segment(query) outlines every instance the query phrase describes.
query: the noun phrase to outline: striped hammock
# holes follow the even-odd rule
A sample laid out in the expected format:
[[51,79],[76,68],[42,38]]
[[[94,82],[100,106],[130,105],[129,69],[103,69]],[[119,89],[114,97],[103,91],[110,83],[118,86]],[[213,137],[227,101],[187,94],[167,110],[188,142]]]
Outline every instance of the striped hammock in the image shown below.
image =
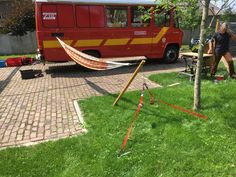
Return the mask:
[[66,52],[70,57],[72,59],[78,64],[84,67],[94,70],[109,70],[125,66],[129,66],[134,64],[128,63],[123,63],[117,62],[107,61],[103,59],[99,59],[95,57],[89,55],[81,52],[70,46],[65,43],[57,37],[57,39]]

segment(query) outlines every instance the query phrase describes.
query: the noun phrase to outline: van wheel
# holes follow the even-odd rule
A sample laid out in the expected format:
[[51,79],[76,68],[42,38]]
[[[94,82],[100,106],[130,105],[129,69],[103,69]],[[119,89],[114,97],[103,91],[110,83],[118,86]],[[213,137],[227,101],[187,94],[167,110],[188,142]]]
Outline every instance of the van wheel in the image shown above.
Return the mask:
[[177,58],[178,60],[179,54],[179,48],[176,46],[168,46],[165,51],[164,58],[164,62],[168,64],[176,62]]
[[87,54],[94,57],[99,58],[101,57],[100,53],[96,51],[90,50],[88,51],[83,51],[83,53]]

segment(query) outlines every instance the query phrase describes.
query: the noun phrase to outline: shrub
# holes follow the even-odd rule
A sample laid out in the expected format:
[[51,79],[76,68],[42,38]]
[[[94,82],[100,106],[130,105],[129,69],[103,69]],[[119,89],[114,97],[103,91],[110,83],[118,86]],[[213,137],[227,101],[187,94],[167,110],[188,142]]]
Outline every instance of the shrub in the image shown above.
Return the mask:
[[1,25],[2,26],[0,32],[3,33],[10,33],[11,35],[22,36],[26,34],[28,30],[29,31],[34,31],[35,29],[35,18],[34,5],[31,0],[15,0],[12,5],[11,11],[10,12],[6,19],[4,19]]

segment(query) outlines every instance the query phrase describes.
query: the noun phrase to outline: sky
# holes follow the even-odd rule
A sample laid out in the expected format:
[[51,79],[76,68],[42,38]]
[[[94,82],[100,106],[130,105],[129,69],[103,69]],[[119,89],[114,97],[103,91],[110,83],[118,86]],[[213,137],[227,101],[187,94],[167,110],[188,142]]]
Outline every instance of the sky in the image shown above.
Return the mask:
[[[223,1],[225,0],[216,0],[216,3],[215,0],[211,0],[212,5],[213,4],[214,4],[218,5],[216,6],[220,8],[223,4]],[[233,8],[234,10],[235,12],[236,10],[236,1]],[[234,1],[236,0],[229,0],[229,4],[230,3]]]

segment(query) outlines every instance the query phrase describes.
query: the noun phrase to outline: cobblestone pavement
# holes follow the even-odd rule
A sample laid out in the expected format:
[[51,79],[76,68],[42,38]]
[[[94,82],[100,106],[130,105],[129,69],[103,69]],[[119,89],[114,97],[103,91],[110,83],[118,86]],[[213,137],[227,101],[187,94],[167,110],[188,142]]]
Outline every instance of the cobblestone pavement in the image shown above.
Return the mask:
[[[134,71],[136,66],[122,68],[109,71],[89,71],[77,66],[72,62],[69,63],[51,64],[44,66],[40,64],[29,66],[4,68],[0,69],[0,148],[4,148],[12,146],[25,145],[40,142],[47,140],[62,138],[74,135],[79,135],[85,131],[80,124],[73,105],[73,100],[87,98],[92,96],[101,95],[109,93],[118,93],[131,76]],[[148,62],[142,70],[146,77],[151,74],[169,71],[176,71],[183,68],[183,62],[179,61],[178,63],[169,65],[162,64],[154,62]],[[37,69],[45,71],[44,76],[36,79],[24,80],[21,79],[20,71],[25,69]],[[141,88],[143,80],[142,74],[140,73],[131,85],[129,90],[136,90]],[[148,80],[148,84],[151,88],[158,87],[158,85]]]

